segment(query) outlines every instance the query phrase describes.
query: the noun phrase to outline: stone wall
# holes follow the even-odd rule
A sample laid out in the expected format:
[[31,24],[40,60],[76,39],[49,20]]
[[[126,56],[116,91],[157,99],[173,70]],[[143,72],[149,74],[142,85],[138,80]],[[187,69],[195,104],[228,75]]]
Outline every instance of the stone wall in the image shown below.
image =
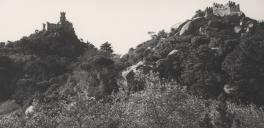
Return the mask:
[[[66,20],[65,13],[61,13],[60,21],[56,24],[47,22],[47,31],[55,31],[61,29],[59,30],[68,31],[66,32],[74,31],[74,29],[72,23]],[[45,24],[43,27],[43,30],[45,30]]]
[[230,15],[231,13],[231,12],[230,8],[226,7],[228,8],[219,8],[213,7],[213,11],[214,15],[221,16]]
[[55,24],[47,22],[47,30],[50,31],[54,31],[58,29],[58,28],[57,24]]
[[213,14],[219,16],[234,15],[240,15],[241,13],[240,9],[240,5],[235,3],[236,2],[228,2],[228,3],[224,5],[222,4],[220,4],[214,3],[213,8]]

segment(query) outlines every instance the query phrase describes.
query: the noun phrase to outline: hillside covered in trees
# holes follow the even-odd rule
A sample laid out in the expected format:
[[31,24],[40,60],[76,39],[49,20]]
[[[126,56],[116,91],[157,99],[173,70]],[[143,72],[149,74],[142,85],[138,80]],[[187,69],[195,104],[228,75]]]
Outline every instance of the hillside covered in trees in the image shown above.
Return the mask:
[[[156,34],[151,32],[151,39],[142,43],[135,48],[131,48],[127,53],[121,57],[115,54],[109,42],[103,43],[99,49],[92,44],[79,39],[72,28],[67,32],[61,21],[56,29],[38,31],[17,41],[9,42],[0,48],[0,127],[9,128],[117,128],[172,128],[176,127],[191,128],[243,128],[254,127],[259,128],[264,127],[264,114],[263,110],[264,100],[264,23],[250,18],[244,14],[236,15],[218,16],[211,13],[209,7],[204,10],[198,10],[192,18],[172,28],[170,32],[161,31]],[[65,24],[73,25],[62,18]]]

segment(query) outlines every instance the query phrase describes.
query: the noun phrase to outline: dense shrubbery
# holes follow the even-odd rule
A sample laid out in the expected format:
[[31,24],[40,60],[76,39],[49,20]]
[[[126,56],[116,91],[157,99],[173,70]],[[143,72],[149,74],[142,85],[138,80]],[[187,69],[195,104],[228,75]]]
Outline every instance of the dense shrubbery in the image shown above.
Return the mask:
[[56,31],[58,32],[43,32],[32,34],[31,36],[22,38],[22,39],[13,43],[13,47],[21,52],[31,54],[35,54],[41,57],[50,55],[54,55],[72,58],[77,57],[82,54],[82,53],[86,47],[84,43],[80,41],[74,33],[62,32]]
[[12,61],[8,56],[0,56],[0,91],[1,89],[0,97],[0,101],[7,100],[11,96],[14,91],[15,86],[15,82],[18,78],[20,72],[18,68]]
[[[6,46],[0,49],[0,53],[3,55],[0,59],[1,63],[1,73],[4,75],[0,77],[2,79],[1,84],[0,101],[4,100],[11,97],[21,104],[27,103],[36,93],[43,93],[51,86],[59,83],[54,83],[53,79],[71,72],[77,63],[78,57],[84,53],[84,51],[92,51],[97,52],[95,48],[90,44],[86,44],[80,41],[77,37],[74,32],[65,32],[59,31],[53,32],[45,31],[41,31],[33,34],[27,37],[23,37],[21,40],[13,42],[9,42]],[[1,98],[5,96],[5,99]]]
[[36,127],[47,128],[54,127],[65,128],[76,127],[80,128],[88,127],[93,128],[97,127],[112,128],[125,128],[144,127],[158,128],[162,127],[166,128],[179,127],[187,128],[208,127],[240,128],[253,127],[263,127],[264,112],[254,106],[241,106],[230,103],[221,102],[213,100],[206,100],[200,99],[187,93],[185,88],[179,86],[174,82],[161,82],[154,74],[149,76],[144,76],[146,89],[127,96],[124,92],[120,91],[119,93],[114,94],[103,100],[97,100],[93,97],[89,97],[87,85],[78,84],[70,89],[74,92],[72,96],[67,93],[61,94],[67,97],[66,99],[59,98],[58,102],[53,102],[48,104],[38,101],[34,101],[36,105],[34,112],[26,117],[22,116],[23,112],[19,110],[10,114],[1,116],[0,121],[0,127],[13,128],[27,127],[25,128]]
[[116,92],[118,91],[117,80],[119,69],[117,65],[115,65],[114,61],[107,57],[107,56],[99,55],[97,55],[86,58],[85,56],[81,57],[87,59],[87,61],[83,61],[83,62],[80,66],[80,68],[75,70],[74,73],[74,78],[77,82],[77,84],[83,84],[87,86],[89,92],[89,96],[93,96],[100,99],[101,98],[112,93],[112,92]]

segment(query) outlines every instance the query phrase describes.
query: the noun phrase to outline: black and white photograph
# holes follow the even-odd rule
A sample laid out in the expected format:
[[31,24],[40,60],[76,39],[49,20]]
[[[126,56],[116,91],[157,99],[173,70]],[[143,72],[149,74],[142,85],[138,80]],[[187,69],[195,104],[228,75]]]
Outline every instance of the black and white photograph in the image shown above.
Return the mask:
[[0,0],[0,128],[264,128],[264,0]]

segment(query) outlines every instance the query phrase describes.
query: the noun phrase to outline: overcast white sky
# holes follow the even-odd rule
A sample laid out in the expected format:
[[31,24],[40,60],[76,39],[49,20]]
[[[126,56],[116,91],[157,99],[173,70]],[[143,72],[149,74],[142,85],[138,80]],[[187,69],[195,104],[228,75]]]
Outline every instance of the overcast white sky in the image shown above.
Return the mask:
[[[67,19],[73,23],[76,32],[79,38],[82,38],[91,42],[97,47],[108,40],[112,44],[114,49],[117,53],[126,53],[130,47],[134,47],[140,43],[150,38],[147,32],[152,31],[156,32],[162,29],[168,29],[173,25],[192,17],[197,9],[203,9],[207,6],[211,5],[214,2],[224,3],[229,0],[0,0],[0,41],[17,40],[24,36],[31,34],[37,29],[41,29],[43,23],[47,21],[56,22],[59,20],[59,11],[66,11]],[[245,12],[247,16],[257,19],[264,19],[264,0],[232,0],[240,3],[241,10]]]

